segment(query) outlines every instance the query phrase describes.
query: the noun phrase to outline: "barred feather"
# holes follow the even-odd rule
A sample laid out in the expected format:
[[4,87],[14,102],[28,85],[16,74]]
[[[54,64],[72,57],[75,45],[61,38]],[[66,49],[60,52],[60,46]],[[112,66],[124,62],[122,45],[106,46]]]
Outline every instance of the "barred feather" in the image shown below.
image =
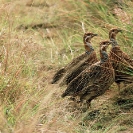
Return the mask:
[[[87,68],[79,75],[73,80],[70,83],[65,91],[62,95],[62,97],[69,96],[80,96],[80,101],[85,100],[89,103],[95,98],[103,94],[111,86],[115,79],[114,70],[106,52],[106,49],[104,49],[105,51],[103,52],[103,48],[101,51],[100,49],[101,59],[99,62],[93,64],[88,68]],[[109,44],[109,41],[104,41],[106,42],[101,42],[104,44],[108,42]],[[101,46],[102,48],[102,45]]]

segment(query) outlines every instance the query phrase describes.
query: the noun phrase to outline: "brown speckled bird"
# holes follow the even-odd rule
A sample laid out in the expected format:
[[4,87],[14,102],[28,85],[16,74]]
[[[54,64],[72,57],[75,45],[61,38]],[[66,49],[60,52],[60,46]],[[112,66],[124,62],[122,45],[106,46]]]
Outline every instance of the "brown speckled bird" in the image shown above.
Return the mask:
[[97,62],[93,64],[88,68],[87,68],[79,75],[73,80],[70,83],[65,91],[62,95],[62,97],[69,96],[76,97],[74,96],[79,96],[81,102],[85,99],[88,104],[89,107],[91,100],[92,100],[97,97],[105,93],[106,90],[111,86],[114,81],[115,76],[114,74],[114,70],[110,61],[107,54],[106,50],[108,46],[111,42],[112,41],[104,41],[100,43],[100,57],[101,57],[100,61]]
[[133,61],[128,54],[122,51],[116,40],[116,36],[119,32],[123,31],[122,30],[115,28],[117,29],[111,29],[109,33],[110,42],[111,40],[112,42],[112,48],[111,48],[109,57],[112,63],[113,67],[115,71],[115,82],[117,83],[119,91],[120,89],[120,83],[124,81],[125,82],[133,82]]
[[97,34],[91,33],[85,33],[83,39],[84,45],[86,52],[84,53],[72,60],[73,61],[64,67],[57,71],[53,78],[53,81],[51,83],[53,84],[57,82],[58,81],[63,78],[63,79],[60,85],[63,86],[61,85],[67,84],[74,78],[84,69],[85,69],[86,66],[93,63],[97,61],[96,52],[95,54],[94,50],[91,45],[91,42],[90,42],[93,37],[97,36]]
[[85,33],[83,37],[84,46],[86,51],[86,56],[79,61],[80,62],[76,64],[78,65],[76,65],[67,73],[66,74],[63,79],[60,85],[61,86],[63,85],[67,85],[76,77],[84,70],[88,67],[90,66],[94,63],[98,61],[96,54],[96,53],[93,48],[91,44],[91,39],[98,34],[89,33]]

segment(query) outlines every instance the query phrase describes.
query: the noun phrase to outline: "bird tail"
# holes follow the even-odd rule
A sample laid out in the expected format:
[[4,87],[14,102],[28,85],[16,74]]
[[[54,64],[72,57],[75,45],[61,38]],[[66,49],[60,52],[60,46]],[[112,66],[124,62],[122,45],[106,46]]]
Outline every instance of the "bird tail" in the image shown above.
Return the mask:
[[126,74],[130,75],[128,76],[133,76],[133,67],[127,67],[126,70]]
[[67,97],[67,93],[64,92],[61,96],[63,99],[66,95]]
[[62,68],[56,72],[51,83],[52,84],[53,84],[60,80],[63,76],[65,72],[65,68]]
[[119,71],[119,76],[118,77],[123,81],[129,82],[133,82],[133,67],[129,66],[126,66],[122,69],[124,70]]
[[75,86],[74,88],[73,84],[70,83],[63,94],[60,96],[63,98],[67,96],[73,95],[75,92]]

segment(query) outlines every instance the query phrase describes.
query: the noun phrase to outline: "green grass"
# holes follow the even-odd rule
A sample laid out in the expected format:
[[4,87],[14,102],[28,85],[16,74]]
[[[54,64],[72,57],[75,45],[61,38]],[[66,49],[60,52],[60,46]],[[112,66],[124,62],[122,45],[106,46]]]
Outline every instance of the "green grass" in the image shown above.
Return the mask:
[[[55,71],[71,61],[76,56],[84,52],[82,38],[84,33],[82,24],[84,24],[86,32],[93,32],[99,35],[97,38],[92,40],[93,45],[98,54],[99,48],[99,42],[108,39],[108,31],[112,28],[117,27],[122,29],[123,33],[118,35],[117,39],[122,49],[132,57],[133,57],[133,36],[132,21],[133,15],[132,10],[133,2],[125,1],[126,4],[113,1],[112,0],[102,1],[91,0],[75,1],[71,0],[67,1],[63,1],[59,0],[55,2],[54,0],[47,1],[34,0],[32,1],[26,0],[22,2],[10,0],[2,0],[0,3],[0,29],[1,27],[0,36],[0,75],[1,73],[0,82],[0,132],[9,133],[20,132],[27,133],[52,132],[89,133],[93,132],[100,133],[118,132],[123,130],[130,131],[132,130],[132,104],[132,96],[128,100],[129,102],[122,105],[115,104],[118,100],[117,98],[113,100],[110,97],[107,101],[105,97],[101,97],[94,102],[92,108],[85,113],[84,113],[79,110],[74,109],[70,102],[66,99],[61,99],[61,93],[66,88],[61,88],[57,85],[51,85],[50,82]],[[56,25],[56,27],[50,28],[41,28],[33,29],[32,26],[43,23],[49,25]],[[95,116],[93,118],[87,115],[90,111],[99,110],[100,114]],[[110,91],[117,97],[116,85],[114,85]],[[109,104],[109,108],[105,106]],[[127,106],[129,110],[125,110]],[[26,26],[30,28],[25,29]],[[100,103],[99,99],[102,99]],[[119,111],[118,117],[117,115]]]

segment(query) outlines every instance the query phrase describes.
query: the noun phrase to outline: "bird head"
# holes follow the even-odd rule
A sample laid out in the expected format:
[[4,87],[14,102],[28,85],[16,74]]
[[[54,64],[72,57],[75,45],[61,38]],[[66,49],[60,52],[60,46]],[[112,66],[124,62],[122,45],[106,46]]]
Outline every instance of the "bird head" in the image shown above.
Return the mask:
[[102,51],[106,51],[106,50],[111,43],[112,45],[112,41],[107,41],[109,40],[100,42],[100,48]]
[[120,32],[122,32],[122,30],[117,28],[114,28],[110,30],[109,33],[109,39],[115,39],[117,34]]
[[90,41],[93,37],[97,36],[97,34],[91,33],[85,33],[83,37],[83,39],[84,43],[89,42],[90,42]]

